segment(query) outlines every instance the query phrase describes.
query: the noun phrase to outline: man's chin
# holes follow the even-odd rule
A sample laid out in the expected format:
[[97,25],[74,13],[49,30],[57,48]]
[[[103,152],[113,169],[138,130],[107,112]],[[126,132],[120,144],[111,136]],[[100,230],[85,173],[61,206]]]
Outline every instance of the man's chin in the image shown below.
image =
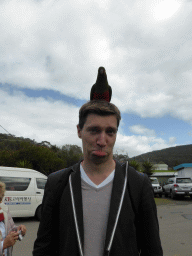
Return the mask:
[[92,154],[92,161],[96,164],[101,164],[107,161],[108,157],[108,155],[106,154],[101,155],[93,154]]

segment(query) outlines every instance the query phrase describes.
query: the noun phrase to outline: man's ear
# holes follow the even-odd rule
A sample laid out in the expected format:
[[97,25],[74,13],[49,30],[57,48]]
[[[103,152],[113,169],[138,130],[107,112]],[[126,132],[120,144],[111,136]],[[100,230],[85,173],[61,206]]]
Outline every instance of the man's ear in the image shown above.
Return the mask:
[[77,129],[78,137],[81,138],[81,130],[79,126],[80,125],[77,125]]

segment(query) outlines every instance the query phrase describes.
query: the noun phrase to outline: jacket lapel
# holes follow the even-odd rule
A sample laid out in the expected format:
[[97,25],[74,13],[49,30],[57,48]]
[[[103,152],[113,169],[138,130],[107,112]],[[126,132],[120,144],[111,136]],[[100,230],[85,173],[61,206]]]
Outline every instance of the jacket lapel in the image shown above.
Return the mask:
[[105,251],[106,251],[110,241],[115,223],[117,214],[119,207],[123,189],[124,184],[125,170],[125,165],[122,167],[120,163],[116,161],[115,175],[114,178],[112,191],[111,198],[109,214],[107,228],[105,243]]
[[72,183],[73,193],[75,205],[76,214],[79,231],[81,240],[82,248],[84,245],[84,236],[83,219],[83,214],[82,197],[81,184],[80,167],[80,162],[73,167],[74,173],[72,173]]

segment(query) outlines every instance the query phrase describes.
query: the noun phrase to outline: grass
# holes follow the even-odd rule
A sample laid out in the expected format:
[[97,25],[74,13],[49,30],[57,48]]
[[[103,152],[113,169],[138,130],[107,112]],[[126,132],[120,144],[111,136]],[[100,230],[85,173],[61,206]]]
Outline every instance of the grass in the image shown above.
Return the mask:
[[173,201],[171,199],[162,197],[163,198],[155,198],[155,202],[157,206],[160,205],[164,205],[173,204]]
[[162,172],[168,172],[173,173],[177,171],[172,170],[153,170],[153,173]]

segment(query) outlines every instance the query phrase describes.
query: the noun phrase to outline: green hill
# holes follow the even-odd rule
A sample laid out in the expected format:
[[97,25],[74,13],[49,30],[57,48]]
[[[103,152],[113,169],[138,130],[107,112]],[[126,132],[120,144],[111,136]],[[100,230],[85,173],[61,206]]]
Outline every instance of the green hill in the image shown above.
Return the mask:
[[169,166],[170,168],[174,168],[173,167],[183,163],[192,163],[192,144],[188,145],[187,145],[172,147],[160,150],[154,151],[148,153],[142,154],[138,156],[130,158],[129,161],[131,160],[135,160],[139,162],[149,161],[154,163],[158,163],[163,162]]

